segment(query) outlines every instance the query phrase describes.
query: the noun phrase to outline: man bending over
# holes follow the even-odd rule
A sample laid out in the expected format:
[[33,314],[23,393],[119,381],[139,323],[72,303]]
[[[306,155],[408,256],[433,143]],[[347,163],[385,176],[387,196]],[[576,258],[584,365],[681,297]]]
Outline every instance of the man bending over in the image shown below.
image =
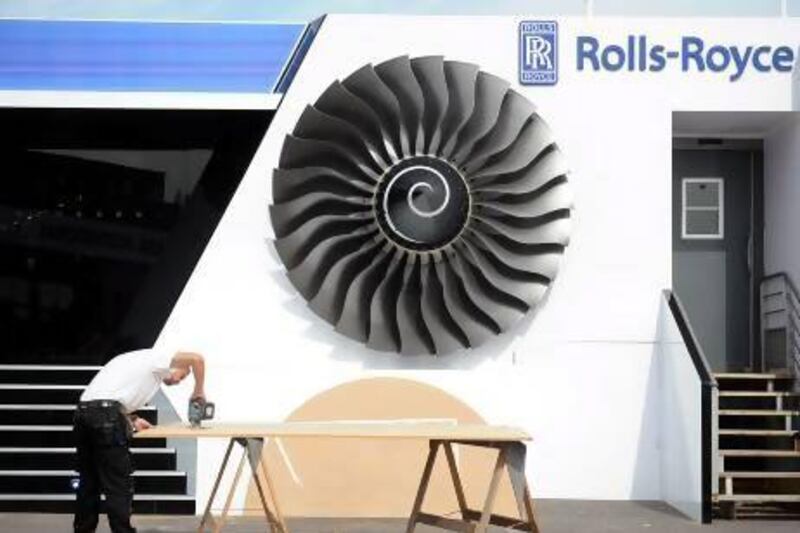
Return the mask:
[[133,496],[132,469],[129,449],[132,433],[152,427],[148,421],[133,414],[153,398],[162,383],[168,386],[178,384],[192,372],[195,384],[192,398],[204,398],[204,359],[200,354],[188,352],[166,353],[151,348],[124,353],[113,358],[98,372],[83,393],[75,412],[74,429],[80,478],[73,526],[76,533],[91,533],[97,528],[101,493],[105,494],[108,519],[111,530],[115,533],[135,533],[136,529],[130,523]]

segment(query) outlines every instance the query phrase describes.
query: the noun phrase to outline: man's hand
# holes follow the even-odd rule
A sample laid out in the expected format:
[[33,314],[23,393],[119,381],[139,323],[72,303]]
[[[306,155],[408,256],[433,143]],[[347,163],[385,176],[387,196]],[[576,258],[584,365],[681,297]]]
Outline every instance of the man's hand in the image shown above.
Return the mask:
[[152,424],[147,420],[143,418],[139,417],[132,422],[136,432],[142,431],[151,428]]

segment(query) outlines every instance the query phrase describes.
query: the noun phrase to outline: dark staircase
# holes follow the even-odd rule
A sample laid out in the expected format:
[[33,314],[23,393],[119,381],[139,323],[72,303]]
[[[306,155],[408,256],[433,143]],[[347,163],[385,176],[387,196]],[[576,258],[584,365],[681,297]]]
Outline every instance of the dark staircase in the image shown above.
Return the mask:
[[795,428],[800,414],[800,398],[792,390],[793,376],[771,373],[729,373],[715,375],[719,388],[718,436],[719,440],[719,493],[715,498],[717,516],[724,518],[761,518],[800,519],[800,435]]
[[[73,513],[75,496],[74,485],[77,479],[74,443],[72,436],[72,419],[76,403],[85,387],[97,371],[98,367],[75,366],[0,365],[0,512],[38,512]],[[135,489],[134,514],[195,514],[195,498],[187,494],[187,474],[176,470],[177,457],[174,449],[168,447],[165,439],[137,439],[132,452]],[[155,424],[159,420],[156,407],[147,406],[138,413]]]

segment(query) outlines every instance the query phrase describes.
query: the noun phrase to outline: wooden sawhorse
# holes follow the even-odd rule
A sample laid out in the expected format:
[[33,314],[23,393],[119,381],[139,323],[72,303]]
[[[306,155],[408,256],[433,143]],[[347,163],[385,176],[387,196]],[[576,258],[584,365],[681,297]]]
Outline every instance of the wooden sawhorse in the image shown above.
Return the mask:
[[[490,524],[521,531],[538,533],[530,492],[525,475],[525,462],[526,448],[523,442],[507,441],[500,442],[453,440],[429,440],[430,449],[407,527],[406,532],[413,533],[418,523],[425,524],[449,530],[470,533],[486,533]],[[455,444],[498,449],[498,454],[488,492],[481,512],[468,508],[452,447]],[[444,449],[447,462],[460,510],[461,519],[457,519],[425,513],[421,509],[440,446]],[[492,512],[503,470],[507,470],[520,516],[519,519],[498,515]]]
[[[214,533],[219,533],[224,525],[228,515],[235,491],[239,482],[246,458],[250,466],[252,477],[256,485],[262,507],[265,513],[270,530],[274,533],[288,533],[288,529],[279,507],[274,485],[269,474],[267,467],[261,459],[264,443],[264,438],[243,437],[234,437],[230,440],[198,528],[199,533],[204,533],[209,526]],[[216,517],[212,514],[212,506],[235,443],[244,449],[220,516]],[[270,509],[264,489],[259,476],[259,471],[263,473],[275,512]]]
[[[221,531],[229,512],[236,487],[247,459],[269,527],[273,533],[289,533],[278,503],[276,488],[262,459],[263,446],[267,438],[322,438],[413,439],[429,442],[429,452],[407,528],[408,533],[412,533],[419,522],[451,530],[472,533],[486,533],[490,524],[518,530],[538,533],[530,493],[525,475],[525,442],[532,439],[525,431],[514,427],[477,424],[452,424],[392,422],[378,424],[368,423],[291,422],[272,424],[223,424],[202,428],[189,427],[182,424],[156,426],[138,433],[136,438],[226,438],[229,443],[198,530],[203,533],[209,527],[216,533]],[[470,509],[467,505],[452,448],[453,444],[497,449],[498,454],[486,499],[481,512]],[[421,512],[422,506],[439,447],[444,449],[461,514],[461,520]],[[243,453],[221,515],[215,518],[210,512],[234,445],[242,446]],[[503,470],[508,471],[519,513],[519,519],[497,515],[492,512]],[[261,474],[266,482],[266,490],[261,481]],[[267,492],[273,501],[270,509]]]

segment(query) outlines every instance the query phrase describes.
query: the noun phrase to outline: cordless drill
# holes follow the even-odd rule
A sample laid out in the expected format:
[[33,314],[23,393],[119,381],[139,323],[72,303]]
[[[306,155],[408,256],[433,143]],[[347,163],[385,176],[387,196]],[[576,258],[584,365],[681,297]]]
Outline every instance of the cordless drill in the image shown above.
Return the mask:
[[206,401],[205,399],[199,398],[194,398],[189,400],[188,417],[191,427],[196,428],[201,427],[202,420],[210,420],[213,418],[215,409],[214,403]]

